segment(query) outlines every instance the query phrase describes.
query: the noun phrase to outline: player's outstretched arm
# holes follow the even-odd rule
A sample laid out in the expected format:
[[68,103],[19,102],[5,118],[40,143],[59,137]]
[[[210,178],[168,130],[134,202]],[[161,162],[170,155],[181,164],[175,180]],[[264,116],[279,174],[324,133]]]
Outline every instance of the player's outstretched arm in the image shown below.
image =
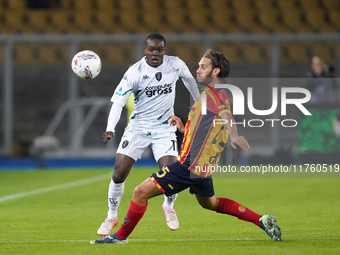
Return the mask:
[[175,115],[173,115],[168,118],[169,120],[171,117],[170,125],[173,126],[177,126],[177,127],[179,131],[179,132],[184,133],[185,129],[185,128],[180,118]]
[[102,136],[104,144],[105,143],[107,143],[107,141],[114,137],[115,133],[115,128],[120,118],[122,112],[122,108],[123,108],[120,104],[114,103],[113,103],[111,107],[110,113],[109,113],[107,125],[106,132],[104,132]]

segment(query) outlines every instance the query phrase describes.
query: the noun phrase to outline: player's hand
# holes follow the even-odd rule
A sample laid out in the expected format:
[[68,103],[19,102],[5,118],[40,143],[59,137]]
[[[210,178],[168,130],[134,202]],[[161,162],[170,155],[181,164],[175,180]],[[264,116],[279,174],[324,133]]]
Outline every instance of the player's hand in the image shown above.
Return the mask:
[[177,124],[177,127],[179,131],[179,132],[184,133],[185,128],[180,118],[175,115],[170,116],[168,119],[170,119],[171,117],[170,124],[172,126],[176,126]]
[[250,149],[250,147],[248,141],[242,136],[235,136],[237,137],[232,137],[231,140],[231,145],[235,150],[236,148],[236,143],[242,150],[246,150],[246,151]]
[[104,132],[102,136],[104,144],[105,143],[107,143],[107,141],[114,137],[115,134],[111,131],[106,131],[108,132]]

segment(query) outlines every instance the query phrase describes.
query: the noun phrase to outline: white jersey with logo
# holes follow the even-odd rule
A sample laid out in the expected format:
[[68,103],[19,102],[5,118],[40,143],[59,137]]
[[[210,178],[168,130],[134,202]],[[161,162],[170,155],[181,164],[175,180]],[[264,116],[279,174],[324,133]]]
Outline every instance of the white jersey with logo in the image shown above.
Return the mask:
[[199,93],[197,85],[186,64],[178,57],[164,55],[163,63],[157,67],[152,67],[146,63],[146,57],[143,58],[128,69],[124,75],[121,81],[118,85],[111,99],[113,103],[118,104],[123,107],[132,92],[134,95],[134,109],[130,116],[129,126],[144,130],[151,130],[168,128],[170,130],[175,131],[176,127],[170,126],[168,117],[174,114],[175,89],[177,80],[181,78],[184,84],[189,91],[195,101],[199,98]]

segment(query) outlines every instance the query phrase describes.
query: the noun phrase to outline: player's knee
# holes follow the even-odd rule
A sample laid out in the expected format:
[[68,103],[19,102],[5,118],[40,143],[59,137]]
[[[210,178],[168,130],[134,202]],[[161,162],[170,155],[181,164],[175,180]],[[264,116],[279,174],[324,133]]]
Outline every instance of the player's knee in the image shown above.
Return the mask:
[[123,183],[125,180],[125,178],[121,176],[115,175],[113,175],[112,178],[113,182],[116,183]]
[[112,178],[113,182],[116,183],[123,183],[125,181],[126,177],[122,168],[118,167],[115,166],[114,172]]
[[133,195],[133,199],[136,201],[142,201],[147,200],[147,196],[145,191],[141,186],[137,186],[134,190]]

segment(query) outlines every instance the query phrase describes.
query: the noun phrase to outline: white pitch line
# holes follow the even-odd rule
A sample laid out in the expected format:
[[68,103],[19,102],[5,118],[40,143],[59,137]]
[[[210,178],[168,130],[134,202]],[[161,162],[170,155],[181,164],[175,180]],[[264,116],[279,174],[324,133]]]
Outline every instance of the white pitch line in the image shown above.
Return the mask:
[[105,180],[105,179],[109,180],[110,176],[109,174],[103,174],[105,175],[101,175],[84,179],[79,180],[60,184],[42,188],[37,189],[23,192],[4,196],[0,197],[0,203],[21,198],[33,195],[45,193],[53,191],[65,189],[74,187],[81,186]]
[[[173,242],[195,242],[200,241],[198,242],[209,241],[270,241],[270,239],[266,238],[219,238],[203,239],[186,238],[182,239],[130,239],[127,241],[132,242],[168,242],[166,241]],[[0,244],[10,244],[31,243],[70,243],[83,242],[88,243],[91,241],[89,240],[40,240],[36,241],[0,241]],[[287,240],[336,240],[340,239],[339,237],[323,237],[315,238],[312,237],[308,238],[288,238]]]

